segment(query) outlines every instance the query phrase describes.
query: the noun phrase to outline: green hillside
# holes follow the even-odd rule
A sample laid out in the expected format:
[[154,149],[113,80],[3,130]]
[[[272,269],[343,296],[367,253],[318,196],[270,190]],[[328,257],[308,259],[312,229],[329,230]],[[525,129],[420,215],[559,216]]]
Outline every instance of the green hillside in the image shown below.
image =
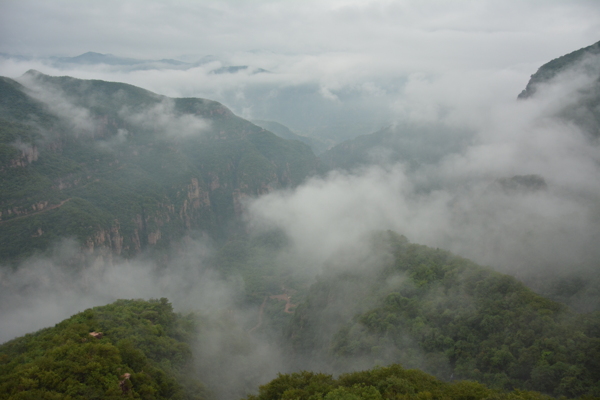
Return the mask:
[[193,378],[192,353],[189,344],[195,333],[195,326],[193,320],[174,313],[170,304],[165,298],[158,300],[120,300],[110,305],[88,309],[56,325],[8,342],[0,346],[0,399],[120,399],[124,398],[145,399],[205,399],[204,386]]
[[492,390],[483,385],[471,381],[444,382],[418,370],[407,370],[398,365],[392,365],[388,367],[344,374],[335,380],[332,375],[304,371],[299,373],[281,374],[275,379],[267,384],[260,387],[259,395],[253,396],[248,396],[247,400],[289,400],[294,399],[301,400],[322,399],[326,400],[393,399],[461,399],[467,400],[488,399],[531,399],[553,399],[536,392],[516,391],[508,393],[503,393]]
[[586,394],[600,397],[600,314],[575,314],[565,306],[537,295],[514,278],[490,270],[444,251],[410,243],[403,237],[392,232],[375,237],[374,249],[390,249],[392,258],[377,267],[368,266],[337,272],[333,268],[312,286],[306,300],[298,306],[287,334],[297,356],[302,359],[311,359],[325,353],[331,364],[341,368],[350,365],[367,367],[399,362],[410,368],[419,368],[444,379],[473,379],[497,389],[527,389],[558,396],[576,397]]
[[114,254],[130,257],[147,248],[164,248],[173,240],[196,231],[204,232],[216,240],[225,240],[238,232],[244,199],[280,188],[295,186],[316,171],[317,160],[308,146],[299,142],[285,140],[233,114],[219,103],[203,99],[187,98],[170,99],[133,86],[119,83],[48,76],[30,70],[21,80],[22,84],[7,78],[0,79],[0,243],[0,261],[18,260],[40,250],[63,237],[74,237],[90,252]]

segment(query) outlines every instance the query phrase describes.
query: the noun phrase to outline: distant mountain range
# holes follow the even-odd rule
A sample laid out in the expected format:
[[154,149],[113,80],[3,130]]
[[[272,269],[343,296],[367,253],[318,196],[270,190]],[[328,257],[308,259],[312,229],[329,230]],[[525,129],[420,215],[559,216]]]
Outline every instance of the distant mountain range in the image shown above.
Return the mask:
[[[220,61],[215,57],[210,55],[205,56],[194,62],[186,62],[173,59],[168,59],[152,60],[121,57],[110,54],[105,54],[94,52],[88,52],[74,57],[50,57],[46,59],[50,64],[58,68],[63,68],[77,66],[84,66],[105,65],[127,70],[172,69],[185,70]],[[211,72],[217,74],[234,74],[241,71],[246,71],[253,74],[258,73],[267,73],[267,70],[260,68],[254,68],[247,65],[224,65],[216,67]],[[0,58],[10,58],[22,61],[29,61],[35,59],[31,57],[0,53]]]

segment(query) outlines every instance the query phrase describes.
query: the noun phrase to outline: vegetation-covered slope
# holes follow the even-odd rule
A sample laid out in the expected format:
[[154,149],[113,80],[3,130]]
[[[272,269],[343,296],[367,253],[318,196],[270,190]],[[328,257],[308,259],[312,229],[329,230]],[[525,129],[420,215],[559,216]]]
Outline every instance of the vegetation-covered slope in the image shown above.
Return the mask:
[[413,168],[438,162],[445,156],[462,150],[471,136],[468,132],[461,132],[445,127],[433,124],[420,126],[405,124],[387,126],[376,132],[359,136],[351,140],[345,141],[333,147],[319,156],[323,165],[328,169],[344,169],[348,170],[371,165],[387,165],[400,162],[406,164],[409,168]]
[[514,391],[510,393],[502,393],[491,390],[485,386],[475,382],[461,381],[448,383],[441,381],[430,375],[418,370],[407,370],[398,365],[392,365],[388,367],[344,374],[335,380],[331,375],[320,373],[304,372],[281,375],[267,384],[260,387],[259,394],[255,396],[249,396],[247,400],[299,400],[322,399],[326,400],[393,399],[499,399],[552,399],[552,397],[542,395],[534,392]]
[[0,346],[0,399],[116,399],[127,398],[150,399],[204,399],[204,387],[192,378],[190,341],[195,331],[193,320],[174,313],[170,304],[165,298],[158,300],[120,300],[110,305],[88,309],[52,327],[10,341]]
[[110,82],[81,80],[68,77],[52,77],[31,71],[20,80],[24,85],[7,78],[0,79],[0,241],[5,245],[0,248],[0,261],[17,260],[48,246],[60,237],[74,237],[91,252],[99,250],[129,256],[139,253],[143,248],[167,246],[171,241],[195,230],[206,232],[216,239],[224,239],[236,231],[244,199],[281,187],[297,185],[316,169],[316,159],[309,147],[299,142],[285,140],[234,115],[221,104],[209,100],[190,98],[170,99],[130,85]]
[[252,120],[253,123],[263,128],[272,132],[282,138],[290,140],[297,140],[306,144],[309,145],[315,154],[319,154],[326,150],[329,146],[328,142],[317,138],[300,135],[295,133],[286,126],[275,121],[259,120]]
[[326,275],[313,285],[306,300],[298,306],[288,333],[298,357],[311,358],[327,352],[331,363],[340,367],[351,365],[368,366],[398,362],[412,368],[419,368],[445,379],[474,379],[498,389],[518,388],[571,397],[587,394],[600,396],[600,318],[599,314],[577,315],[564,306],[535,294],[515,279],[495,272],[444,251],[408,243],[404,237],[390,233],[378,237],[374,244],[382,249],[390,248],[393,257],[378,268],[365,268]]
[[537,72],[532,75],[525,89],[517,96],[522,99],[530,97],[535,94],[538,85],[542,83],[548,83],[552,78],[574,66],[586,57],[600,54],[600,41],[589,46],[572,52],[550,61],[539,68]]
[[581,76],[588,76],[589,82],[574,93],[568,93],[564,100],[565,105],[559,111],[559,116],[578,125],[596,138],[600,136],[600,41],[592,45],[557,58],[541,66],[536,73],[532,75],[526,87],[519,95],[518,99],[527,99],[536,95],[541,85],[550,83],[564,74],[575,72]]

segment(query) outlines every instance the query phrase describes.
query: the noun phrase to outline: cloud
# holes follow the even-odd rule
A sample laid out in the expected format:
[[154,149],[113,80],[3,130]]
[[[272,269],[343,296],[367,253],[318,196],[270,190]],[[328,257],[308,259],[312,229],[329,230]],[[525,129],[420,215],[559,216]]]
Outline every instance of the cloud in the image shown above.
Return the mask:
[[[335,171],[323,177],[310,180],[296,189],[268,194],[248,204],[249,220],[252,226],[278,229],[285,232],[297,250],[316,270],[345,250],[356,248],[371,231],[390,229],[406,235],[411,241],[451,250],[458,254],[503,271],[522,275],[578,268],[583,265],[596,265],[600,255],[596,245],[600,232],[600,210],[597,205],[600,194],[600,148],[583,128],[561,117],[561,111],[578,103],[581,91],[589,87],[597,75],[581,73],[580,68],[560,76],[540,90],[539,95],[524,102],[500,97],[495,99],[478,91],[477,79],[456,102],[451,101],[458,87],[465,82],[439,78],[416,77],[406,85],[407,110],[402,117],[416,123],[435,123],[449,135],[453,134],[452,128],[462,127],[475,133],[474,138],[440,159],[409,170],[403,164],[372,166],[348,172]],[[529,175],[541,176],[548,188],[508,190],[503,187],[503,179]]]
[[124,298],[153,298],[168,297],[179,312],[199,311],[209,314],[232,307],[244,292],[243,282],[237,277],[224,278],[208,267],[207,259],[212,251],[209,242],[201,240],[182,244],[179,256],[173,255],[168,271],[154,261],[141,256],[133,260],[105,259],[98,256],[85,261],[78,245],[74,241],[64,240],[53,248],[50,255],[33,257],[25,261],[14,271],[3,267],[0,279],[0,314],[3,322],[0,328],[0,342],[55,324],[68,317],[87,308],[105,304]]
[[75,104],[72,100],[67,98],[66,94],[59,88],[50,84],[46,84],[37,79],[36,73],[29,75],[23,75],[20,79],[21,83],[27,88],[27,93],[34,98],[44,103],[50,113],[56,115],[68,129],[78,135],[92,136],[95,131],[96,125],[90,112],[87,108]]
[[0,343],[55,324],[86,309],[111,303],[118,299],[130,299],[169,298],[176,312],[186,313],[194,312],[198,323],[198,336],[192,345],[197,372],[210,391],[221,396],[241,397],[274,378],[278,372],[287,370],[290,366],[283,357],[280,343],[267,334],[248,332],[259,318],[258,307],[247,303],[244,282],[240,276],[231,273],[226,276],[211,264],[214,249],[209,239],[192,240],[188,238],[174,245],[166,257],[169,261],[167,267],[145,254],[130,260],[117,259],[114,255],[102,258],[102,251],[86,255],[75,241],[67,240],[57,243],[48,253],[28,258],[14,270],[4,267],[0,269]]
[[207,131],[210,127],[210,122],[194,115],[177,113],[175,109],[175,102],[171,99],[165,98],[160,102],[153,106],[140,112],[133,111],[126,107],[122,108],[119,113],[125,120],[135,126],[145,130],[164,133],[167,137],[184,138],[198,135]]

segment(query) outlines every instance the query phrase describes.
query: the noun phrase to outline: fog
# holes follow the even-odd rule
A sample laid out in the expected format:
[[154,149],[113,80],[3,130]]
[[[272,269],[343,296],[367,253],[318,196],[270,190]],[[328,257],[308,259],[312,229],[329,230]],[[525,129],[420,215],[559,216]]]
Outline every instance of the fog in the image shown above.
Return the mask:
[[[415,170],[408,170],[405,164],[390,165],[385,163],[348,172],[333,171],[326,177],[313,179],[292,191],[272,193],[255,200],[248,207],[250,221],[257,226],[267,225],[286,231],[300,252],[324,260],[373,230],[391,229],[406,235],[412,241],[451,250],[475,261],[517,275],[557,268],[568,268],[597,262],[599,254],[596,244],[600,233],[600,211],[597,200],[599,195],[600,151],[595,138],[575,124],[559,117],[565,108],[580,107],[581,93],[596,84],[597,69],[590,73],[577,69],[559,76],[549,85],[541,87],[534,99],[497,101],[483,109],[478,96],[454,103],[446,102],[444,112],[439,112],[438,96],[431,96],[428,105],[416,89],[413,112],[403,119],[423,124],[433,122],[448,126],[447,134],[452,134],[451,127],[461,126],[477,133],[463,147],[448,154],[437,163],[422,165]],[[499,183],[505,177],[539,175],[548,185],[542,189],[517,188],[510,191]],[[585,62],[600,65],[598,58]]]

